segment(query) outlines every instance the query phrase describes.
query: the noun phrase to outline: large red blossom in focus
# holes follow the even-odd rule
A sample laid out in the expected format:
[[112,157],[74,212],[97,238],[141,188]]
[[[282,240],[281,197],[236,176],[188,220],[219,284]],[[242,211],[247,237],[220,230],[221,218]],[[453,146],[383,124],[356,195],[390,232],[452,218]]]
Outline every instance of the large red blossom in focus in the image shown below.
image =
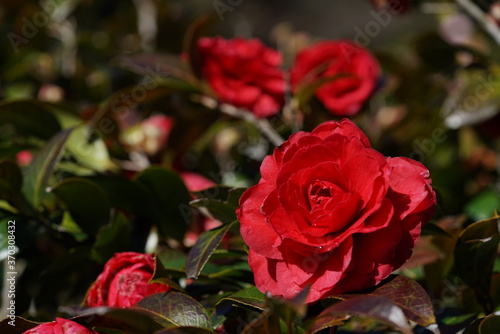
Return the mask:
[[282,62],[282,57],[280,53],[263,45],[258,39],[247,39],[238,38],[227,40],[220,37],[209,38],[205,37],[197,41],[201,57],[203,78],[208,82],[220,101],[242,108],[248,109],[258,117],[268,117],[279,112],[284,103],[285,82],[283,72],[279,68]]
[[45,323],[37,326],[23,333],[24,334],[97,334],[96,332],[85,327],[75,322],[61,318],[57,318],[54,322]]
[[157,293],[169,291],[170,287],[168,285],[157,283],[149,284],[148,282],[152,277],[154,269],[154,260],[152,255],[132,252],[116,253],[105,265],[103,271],[88,291],[85,302],[87,306],[94,307],[99,306],[122,307],[131,307],[144,297]]
[[377,284],[405,262],[410,256],[423,224],[432,217],[436,204],[436,197],[432,188],[428,170],[418,162],[402,157],[389,158],[372,149],[366,135],[351,121],[345,119],[340,122],[330,121],[322,124],[310,133],[304,132],[295,133],[269,156],[265,158],[261,166],[261,181],[243,194],[237,214],[240,221],[242,237],[249,247],[249,263],[254,274],[256,286],[263,292],[269,292],[274,296],[292,297],[307,286],[311,287],[307,302],[313,302],[331,295],[368,288]]
[[303,87],[307,87],[325,81],[316,89],[316,96],[333,115],[340,116],[353,116],[359,112],[362,106],[370,96],[375,88],[377,79],[381,72],[378,61],[365,49],[359,47],[348,41],[326,41],[314,45],[303,50],[298,53],[291,71],[291,81],[292,89],[295,93]]

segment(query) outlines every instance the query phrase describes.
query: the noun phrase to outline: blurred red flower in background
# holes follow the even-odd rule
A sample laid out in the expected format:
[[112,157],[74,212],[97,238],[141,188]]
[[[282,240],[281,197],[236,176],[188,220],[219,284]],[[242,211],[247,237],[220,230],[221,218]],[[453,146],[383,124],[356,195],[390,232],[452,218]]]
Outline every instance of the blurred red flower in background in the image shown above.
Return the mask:
[[121,253],[116,253],[105,265],[102,273],[98,277],[87,293],[85,304],[90,307],[102,306],[119,307],[131,307],[144,297],[161,292],[166,292],[170,290],[168,285],[157,283],[148,284],[154,272],[154,259],[152,255],[132,252],[123,252]]
[[377,59],[370,54],[367,50],[359,47],[348,41],[326,41],[314,45],[303,50],[298,53],[291,71],[291,80],[292,90],[296,93],[302,89],[319,83],[315,95],[332,114],[338,116],[353,116],[359,112],[362,106],[370,96],[375,88],[377,79],[381,72]]
[[257,39],[251,39],[247,40],[240,38],[228,40],[218,37],[211,38],[205,37],[198,40],[198,45],[201,55],[203,76],[221,102],[228,103],[240,108],[248,109],[258,117],[268,117],[279,112],[284,103],[285,83],[283,71],[279,68],[282,62],[282,56],[278,51],[268,48]]

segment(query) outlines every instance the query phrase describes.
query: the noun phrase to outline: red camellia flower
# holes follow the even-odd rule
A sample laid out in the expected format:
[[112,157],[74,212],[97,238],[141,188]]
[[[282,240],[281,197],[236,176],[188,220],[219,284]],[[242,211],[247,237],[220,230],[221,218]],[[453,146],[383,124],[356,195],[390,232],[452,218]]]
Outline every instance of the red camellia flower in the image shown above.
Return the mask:
[[377,284],[405,262],[410,256],[423,224],[431,218],[435,209],[436,197],[432,188],[428,170],[421,163],[405,158],[388,158],[373,149],[364,133],[349,120],[344,119],[340,122],[330,121],[322,124],[310,133],[304,132],[295,133],[269,156],[265,158],[261,166],[261,181],[243,194],[237,214],[240,221],[242,237],[249,247],[249,263],[254,274],[256,286],[262,291],[287,298],[292,297],[307,286],[311,288],[307,301],[313,302],[331,295],[368,288]]
[[75,322],[61,318],[56,318],[55,322],[45,323],[37,326],[23,333],[24,334],[96,334],[98,333],[85,327]]
[[298,53],[291,71],[291,83],[293,91],[297,92],[303,87],[313,85],[321,80],[326,80],[316,91],[316,96],[331,113],[337,116],[352,116],[356,114],[374,90],[377,78],[381,72],[378,62],[367,50],[360,48],[348,41],[326,41],[307,48]]
[[123,252],[117,253],[105,264],[104,269],[95,282],[90,288],[87,294],[85,302],[87,306],[94,307],[99,306],[122,307],[129,307],[134,305],[141,299],[145,297],[156,293],[170,291],[170,286],[158,283],[149,284],[148,282],[151,278],[154,270],[154,258],[149,254],[144,254],[132,252]]
[[257,39],[246,40],[241,38],[227,40],[220,37],[210,38],[206,37],[199,40],[198,45],[201,55],[203,76],[208,82],[220,101],[250,110],[258,117],[266,117],[278,113],[284,102],[285,82],[283,73],[279,67],[282,62],[281,54],[274,50],[266,47]]

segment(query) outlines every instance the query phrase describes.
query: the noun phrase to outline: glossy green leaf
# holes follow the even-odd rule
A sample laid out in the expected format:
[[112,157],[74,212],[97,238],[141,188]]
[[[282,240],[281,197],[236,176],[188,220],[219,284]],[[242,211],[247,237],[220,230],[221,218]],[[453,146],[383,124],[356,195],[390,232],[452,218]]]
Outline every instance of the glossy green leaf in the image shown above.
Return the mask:
[[111,207],[108,198],[102,189],[96,184],[89,180],[81,178],[68,178],[54,186],[51,190],[66,207],[75,221],[83,231],[92,235],[96,235],[100,227],[107,225],[109,221]]
[[195,195],[199,198],[190,202],[190,204],[195,207],[202,207],[207,209],[214,218],[226,224],[232,223],[233,221],[237,219],[235,212],[239,205],[238,203],[239,199],[245,190],[244,188],[213,187],[200,192],[196,192]]
[[101,173],[110,170],[115,170],[117,169],[115,165],[110,159],[108,151],[104,142],[102,133],[86,125],[82,125],[75,128],[68,139],[67,144],[67,150],[77,162],[80,168],[81,167],[89,169],[89,172],[96,171]]
[[29,166],[25,169],[24,174],[23,192],[30,203],[37,209],[42,202],[42,199],[46,192],[47,183],[62,155],[66,145],[66,143],[73,129],[68,129],[58,133],[48,141],[44,147],[35,155],[33,160]]
[[21,334],[30,329],[39,325],[40,323],[28,320],[18,316],[16,316],[13,318],[7,317],[0,321],[0,333],[7,334]]
[[468,216],[475,220],[483,220],[488,219],[492,215],[495,210],[500,210],[500,197],[499,193],[495,190],[487,190],[474,197],[471,201],[468,202],[464,209]]
[[500,315],[490,314],[484,318],[476,320],[470,325],[467,328],[462,334],[491,334],[500,332]]
[[92,258],[98,262],[103,263],[110,259],[116,252],[120,252],[128,250],[130,243],[132,231],[132,227],[128,219],[122,214],[118,213],[110,223],[101,227],[100,228],[97,234],[96,239],[91,251]]
[[243,278],[248,275],[251,271],[247,261],[243,262],[242,260],[237,262],[232,262],[227,265],[218,265],[210,266],[210,263],[204,266],[203,271],[202,269],[201,275],[206,275],[210,278],[225,277],[238,277]]
[[60,226],[60,230],[70,234],[78,241],[83,241],[87,239],[88,239],[89,235],[84,232],[83,231],[74,220],[73,218],[67,210],[63,214],[62,220]]
[[388,281],[376,287],[375,290],[369,293],[370,295],[381,296],[390,300],[401,308],[408,319],[424,327],[427,327],[436,323],[432,302],[426,291],[415,281],[405,276],[399,275],[390,277]]
[[251,287],[239,291],[230,295],[230,296],[221,299],[218,304],[224,302],[228,302],[242,306],[249,306],[255,308],[259,310],[264,310],[266,307],[266,296],[255,287]]
[[188,278],[197,278],[212,254],[218,246],[227,232],[238,221],[233,221],[233,223],[227,224],[208,231],[203,232],[198,238],[195,244],[189,252],[186,262],[186,274]]
[[312,333],[316,333],[326,328],[342,325],[351,315],[369,318],[387,325],[406,334],[411,334],[412,330],[407,321],[403,310],[393,302],[385,297],[372,295],[360,295],[337,303],[324,310],[314,321],[310,331]]
[[184,37],[183,46],[184,51],[188,55],[188,59],[190,67],[192,72],[196,77],[201,78],[202,76],[202,63],[201,54],[198,48],[198,40],[205,35],[205,31],[214,20],[213,17],[204,15],[200,17],[191,24],[188,28],[186,32]]
[[[414,280],[408,277],[401,275],[392,275],[364,295],[377,296],[383,297],[389,300],[400,308],[404,313],[407,319],[416,323],[424,327],[428,327],[436,324],[436,319],[434,315],[434,311],[432,302],[426,291]],[[356,294],[340,294],[332,297],[336,299],[347,300],[360,296]]]
[[241,332],[241,334],[266,334],[283,333],[280,324],[280,320],[279,316],[275,313],[273,309],[266,309],[246,325]]
[[112,206],[118,208],[123,211],[129,213],[133,213],[141,217],[146,217],[151,220],[161,222],[161,213],[158,207],[154,205],[147,188],[142,184],[121,177],[109,175],[97,175],[88,177],[89,180],[98,184],[106,194]]
[[19,100],[0,103],[0,124],[10,123],[14,125],[17,131],[24,135],[35,136],[44,139],[49,139],[62,129],[61,128],[56,118],[49,111],[47,104],[32,100]]
[[451,237],[450,234],[445,231],[440,227],[436,224],[432,223],[428,223],[423,225],[421,234],[424,235],[439,235],[444,236]]
[[477,317],[477,313],[470,313],[466,314],[446,317],[441,320],[442,323],[446,325],[458,325],[465,322],[470,323],[471,319]]
[[20,169],[16,163],[12,160],[0,160],[0,180],[3,180],[12,190],[17,191],[21,189],[22,185],[22,173]]
[[155,256],[155,266],[153,274],[149,282],[150,283],[160,283],[169,285],[169,286],[178,291],[184,292],[182,291],[184,291],[177,283],[170,279],[170,276],[168,272],[163,265],[158,256]]
[[147,169],[136,176],[136,182],[147,188],[150,195],[161,216],[162,223],[158,227],[160,234],[164,236],[169,236],[181,242],[187,229],[187,225],[189,222],[186,218],[183,208],[187,207],[190,200],[190,195],[182,179],[174,172],[158,166],[154,166]]
[[275,298],[266,296],[266,306],[259,316],[248,324],[241,333],[261,333],[265,334],[280,333],[302,333],[302,318],[306,317],[307,305],[305,302],[310,288],[308,287],[297,294],[294,298],[290,299]]
[[122,308],[96,307],[90,309],[83,315],[72,318],[70,320],[75,321],[85,326],[105,328],[122,331],[128,334],[139,334],[152,333],[163,328],[160,324],[156,322],[153,318],[132,308]]
[[479,327],[480,324],[482,319],[478,319],[480,320],[476,320],[471,323],[462,334],[480,334]]
[[458,238],[458,241],[463,243],[464,242],[488,239],[494,235],[499,233],[500,225],[500,216],[496,215],[488,219],[482,220],[474,223],[466,227],[460,234]]
[[481,334],[492,333],[496,333],[500,332],[500,315],[495,314],[491,314],[481,321],[480,325],[479,326],[479,330]]
[[22,210],[31,213],[32,209],[26,201],[21,191],[23,180],[22,172],[16,163],[12,160],[2,160],[0,163],[0,198],[5,200],[15,207]]
[[497,256],[498,246],[500,242],[499,227],[500,217],[496,216],[489,219],[480,221],[470,225],[461,232],[458,238],[454,253],[455,259],[455,266],[460,276],[466,284],[474,288],[480,303],[487,309],[489,309],[490,291],[491,279],[494,263]]
[[151,311],[178,326],[190,326],[207,328],[211,329],[211,323],[210,318],[201,304],[191,297],[185,294],[177,292],[167,292],[165,293],[158,293],[144,298],[137,303],[135,307],[145,309]]

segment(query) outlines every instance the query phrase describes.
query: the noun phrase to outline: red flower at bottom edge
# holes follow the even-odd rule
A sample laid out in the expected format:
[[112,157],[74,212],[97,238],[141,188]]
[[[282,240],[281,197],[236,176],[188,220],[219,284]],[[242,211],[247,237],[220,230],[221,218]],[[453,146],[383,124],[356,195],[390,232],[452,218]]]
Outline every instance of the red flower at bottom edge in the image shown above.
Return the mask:
[[158,283],[149,284],[148,282],[152,277],[154,269],[154,258],[149,254],[144,254],[132,252],[123,252],[117,253],[105,264],[104,269],[87,293],[85,304],[91,307],[101,306],[120,307],[131,307],[141,299],[145,297],[156,293],[170,291],[170,286]]

